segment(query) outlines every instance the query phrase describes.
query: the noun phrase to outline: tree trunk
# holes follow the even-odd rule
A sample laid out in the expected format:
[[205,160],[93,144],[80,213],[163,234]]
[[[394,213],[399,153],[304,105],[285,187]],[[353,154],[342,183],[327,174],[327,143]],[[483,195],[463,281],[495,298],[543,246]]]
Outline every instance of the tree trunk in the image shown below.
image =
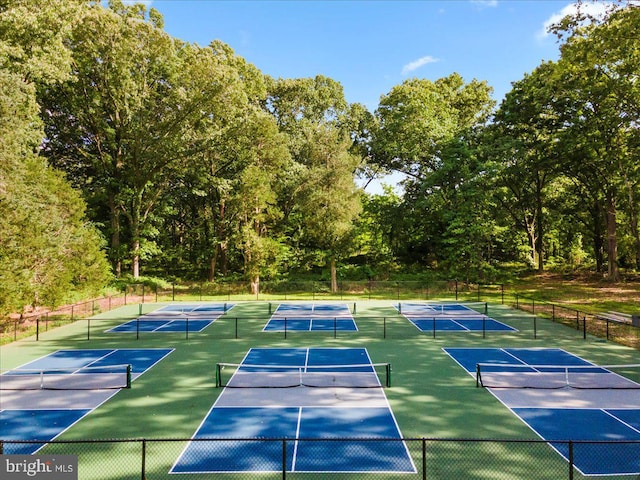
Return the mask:
[[603,251],[604,249],[603,240],[601,208],[601,203],[595,199],[593,207],[590,211],[592,216],[593,224],[593,239],[594,257],[596,261],[596,272],[602,273],[604,264]]
[[528,222],[525,218],[526,229],[529,242],[530,249],[531,255],[531,266],[537,266],[537,242],[535,222]]
[[640,233],[638,229],[639,220],[638,219],[638,210],[636,205],[633,185],[625,174],[625,184],[627,191],[630,231],[634,240],[635,262],[636,269],[640,269]]
[[139,239],[133,240],[132,249],[132,275],[134,279],[138,279],[140,275],[139,271],[140,261],[140,257],[139,253],[140,249],[140,243]]
[[122,272],[122,264],[120,256],[120,217],[118,209],[116,207],[113,197],[110,195],[108,200],[110,212],[111,236],[110,245],[111,249],[110,256],[116,277],[120,277]]
[[131,235],[132,239],[131,244],[132,274],[134,279],[139,279],[140,257],[140,241],[141,219],[141,193],[140,195],[135,196],[132,202],[130,218],[131,230]]
[[259,294],[259,288],[260,278],[259,274],[255,274],[250,280],[250,284],[251,292],[254,295],[258,296]]
[[542,181],[538,180],[536,184],[536,220],[535,224],[537,228],[535,243],[537,260],[537,269],[540,274],[544,271],[544,262],[545,258],[544,253],[544,233],[543,216]]
[[333,255],[332,253],[330,262],[331,284],[331,292],[334,293],[334,294],[338,292],[337,272],[336,267],[336,261],[334,253]]
[[[209,282],[213,282],[213,281],[215,277],[216,264],[216,260],[217,256],[215,251],[214,253],[210,259],[210,267],[209,274],[208,278]],[[217,246],[216,249],[217,251]]]
[[616,209],[615,200],[613,192],[609,190],[606,195],[607,209],[606,215],[607,233],[608,274],[609,279],[613,281],[619,281],[619,272],[617,254],[617,243],[616,220]]

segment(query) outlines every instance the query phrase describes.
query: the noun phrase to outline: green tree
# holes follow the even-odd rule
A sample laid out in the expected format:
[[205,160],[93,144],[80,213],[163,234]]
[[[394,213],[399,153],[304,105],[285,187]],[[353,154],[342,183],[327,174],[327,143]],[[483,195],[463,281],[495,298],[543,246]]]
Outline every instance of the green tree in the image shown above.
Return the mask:
[[352,247],[354,222],[360,211],[360,197],[356,190],[355,181],[356,172],[362,161],[362,129],[358,128],[367,118],[362,106],[351,106],[346,102],[341,84],[326,77],[317,76],[312,78],[273,81],[269,87],[267,107],[274,116],[281,131],[287,135],[289,148],[293,162],[288,171],[287,179],[280,187],[286,233],[296,247],[312,258],[322,258],[321,262],[330,267],[332,289],[337,292],[337,260],[342,256],[346,256]]
[[[73,31],[71,41],[75,64],[73,78],[65,84],[44,89],[41,96],[47,114],[47,154],[51,161],[65,170],[84,191],[97,217],[102,215],[105,204],[112,259],[118,273],[122,259],[129,258],[133,276],[138,277],[141,256],[154,245],[150,220],[176,175],[194,155],[194,149],[202,145],[202,136],[210,134],[210,120],[243,99],[236,94],[239,76],[223,55],[218,55],[214,48],[203,48],[175,40],[162,31],[162,19],[153,9],[148,12],[141,5],[127,6],[114,0],[108,9],[94,8]],[[129,254],[123,257],[123,239]],[[128,229],[123,229],[123,218],[127,223]]]
[[561,126],[553,105],[548,104],[554,93],[556,64],[548,62],[540,65],[533,73],[514,83],[512,89],[505,97],[494,117],[494,121],[484,134],[484,142],[492,146],[485,145],[489,162],[493,165],[492,174],[495,179],[494,187],[495,197],[501,208],[508,213],[516,227],[526,234],[530,250],[529,263],[542,273],[544,269],[545,256],[544,251],[546,194],[549,185],[558,174],[561,168],[558,164],[556,144],[558,130]]
[[434,82],[422,79],[411,79],[395,87],[382,98],[376,112],[377,124],[372,136],[372,162],[386,170],[398,171],[406,175],[403,207],[408,227],[403,233],[404,261],[426,265],[437,264],[446,257],[452,258],[456,249],[464,249],[470,239],[479,239],[476,233],[470,230],[463,236],[459,228],[469,223],[453,220],[452,214],[459,220],[474,208],[463,208],[466,200],[472,200],[474,195],[462,195],[463,189],[478,185],[474,178],[483,170],[476,167],[477,160],[471,152],[474,129],[486,122],[494,103],[490,98],[491,90],[487,83],[474,80],[466,84],[460,76],[455,73]]
[[561,46],[561,57],[558,64],[561,71],[556,94],[566,98],[558,112],[564,124],[562,139],[568,175],[586,182],[592,188],[598,188],[604,197],[607,246],[608,276],[613,280],[619,279],[618,250],[618,210],[624,201],[636,245],[636,257],[640,257],[637,209],[637,147],[637,120],[640,109],[640,89],[638,85],[638,73],[640,69],[640,48],[637,41],[640,30],[640,10],[633,6],[613,10],[603,21],[587,22],[580,15],[565,19],[556,31],[567,36],[566,42]]
[[94,227],[86,222],[84,202],[59,173],[55,172],[37,154],[43,135],[36,98],[36,84],[55,84],[68,76],[70,54],[63,45],[66,34],[86,6],[81,2],[70,2],[54,0],[46,5],[36,1],[4,2],[0,7],[0,122],[0,248],[0,315],[21,309],[28,305],[55,305],[78,296],[96,294],[110,279],[109,266],[101,249],[103,241]]

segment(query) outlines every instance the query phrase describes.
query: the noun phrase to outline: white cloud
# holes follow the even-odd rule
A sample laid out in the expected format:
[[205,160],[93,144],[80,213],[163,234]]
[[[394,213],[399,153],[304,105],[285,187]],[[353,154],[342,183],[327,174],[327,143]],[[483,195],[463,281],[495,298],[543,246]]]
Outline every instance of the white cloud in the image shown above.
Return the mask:
[[436,58],[431,56],[424,56],[407,64],[403,66],[402,70],[402,74],[405,75],[418,69],[423,66],[431,63],[435,63],[440,60]]
[[598,18],[603,17],[613,4],[609,2],[584,2],[578,7],[577,3],[568,4],[561,10],[555,13],[545,21],[541,29],[537,34],[538,38],[546,38],[549,34],[549,28],[553,25],[557,23],[565,17],[569,15],[575,15],[580,7],[581,13]]

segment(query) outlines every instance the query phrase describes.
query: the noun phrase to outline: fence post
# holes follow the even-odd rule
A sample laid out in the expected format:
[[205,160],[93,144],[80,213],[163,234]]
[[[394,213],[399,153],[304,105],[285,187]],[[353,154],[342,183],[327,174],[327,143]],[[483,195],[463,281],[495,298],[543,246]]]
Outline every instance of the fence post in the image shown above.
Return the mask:
[[569,459],[569,480],[573,480],[574,476],[573,472],[574,468],[574,458],[573,443],[570,439],[569,444],[569,449],[568,455]]
[[141,480],[145,480],[146,478],[146,439],[142,439],[142,447],[141,464],[142,462],[141,469]]
[[282,476],[283,480],[286,479],[287,458],[286,438],[282,438]]
[[426,480],[427,477],[426,472],[426,440],[424,437],[422,440],[422,480]]

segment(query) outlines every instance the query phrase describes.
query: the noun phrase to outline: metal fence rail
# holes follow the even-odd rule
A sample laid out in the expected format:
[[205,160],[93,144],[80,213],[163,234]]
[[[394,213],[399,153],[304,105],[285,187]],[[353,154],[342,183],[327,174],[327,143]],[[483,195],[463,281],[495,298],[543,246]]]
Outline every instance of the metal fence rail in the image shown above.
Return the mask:
[[[421,479],[554,480],[587,478],[581,473],[579,464],[588,453],[592,464],[600,465],[609,479],[627,478],[640,472],[616,473],[616,468],[623,469],[630,449],[640,453],[640,442],[607,442],[522,440],[417,438],[399,439],[362,438],[300,439],[281,438],[261,439],[250,438],[242,439],[199,438],[195,439],[131,439],[50,441],[36,453],[46,455],[78,455],[78,477],[82,480],[116,480],[131,479],[152,480],[173,478],[188,479],[195,478],[291,479]],[[409,471],[380,470],[375,464],[389,451],[398,451],[398,446],[406,453],[413,468]],[[0,453],[9,454],[36,448],[45,442],[0,440]],[[312,463],[312,471],[298,472],[294,465],[294,456],[302,451],[317,455]],[[357,459],[375,456],[373,464],[359,463]],[[608,453],[597,459],[599,450]],[[250,458],[237,452],[251,452]],[[196,442],[197,448],[185,448]]]

